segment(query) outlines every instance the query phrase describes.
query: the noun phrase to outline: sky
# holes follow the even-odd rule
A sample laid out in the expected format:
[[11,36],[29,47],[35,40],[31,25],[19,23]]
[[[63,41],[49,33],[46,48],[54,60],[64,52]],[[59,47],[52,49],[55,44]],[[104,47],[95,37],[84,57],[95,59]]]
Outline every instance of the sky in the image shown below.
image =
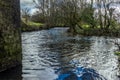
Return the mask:
[[[35,8],[35,3],[34,5],[33,0],[20,0],[21,5],[21,9],[25,8],[29,8],[30,10],[30,14],[33,14],[37,11],[39,10]],[[113,5],[115,6],[120,8],[120,5]],[[118,0],[113,0],[116,1],[120,1]],[[86,0],[88,1],[90,0]]]
[[[34,5],[33,0],[20,0],[21,8],[22,9],[27,7],[27,8],[31,9],[30,12],[32,14],[33,14],[37,11],[39,10],[35,8],[35,3]],[[88,1],[90,0],[86,0]]]
[[34,5],[33,0],[20,0],[21,7],[33,7]]
[[34,14],[37,10],[35,7],[35,3],[34,5],[33,0],[20,0],[21,9],[25,8],[29,8],[30,10],[30,14]]

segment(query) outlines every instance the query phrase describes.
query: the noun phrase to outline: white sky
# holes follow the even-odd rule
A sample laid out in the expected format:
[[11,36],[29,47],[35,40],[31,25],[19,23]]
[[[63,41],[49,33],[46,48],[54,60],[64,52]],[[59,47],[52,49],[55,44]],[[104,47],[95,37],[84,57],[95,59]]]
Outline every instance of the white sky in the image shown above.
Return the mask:
[[23,8],[27,8],[31,9],[30,12],[32,14],[33,14],[38,10],[36,9],[35,8],[35,3],[34,5],[33,0],[20,0],[21,10]]
[[24,4],[28,5],[32,5],[33,4],[33,0],[20,0],[20,2],[22,5],[26,5]]
[[[33,0],[20,0],[21,6],[21,8],[25,8],[26,7],[30,9],[31,9],[30,13],[33,14],[37,11],[38,11],[35,7],[35,3],[34,5]],[[120,1],[120,0],[112,0],[115,1]],[[120,5],[117,5],[117,8],[119,6],[120,8]],[[86,0],[89,1],[91,0]],[[114,6],[116,6],[115,4]]]

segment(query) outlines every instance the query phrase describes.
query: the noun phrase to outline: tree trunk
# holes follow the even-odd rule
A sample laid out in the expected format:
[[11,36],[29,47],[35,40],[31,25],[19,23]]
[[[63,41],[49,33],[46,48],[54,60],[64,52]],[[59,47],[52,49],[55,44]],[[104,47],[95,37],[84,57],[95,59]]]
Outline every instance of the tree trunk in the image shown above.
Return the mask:
[[15,66],[21,64],[21,43],[20,28],[20,5],[19,0],[0,0],[0,71],[2,71]]

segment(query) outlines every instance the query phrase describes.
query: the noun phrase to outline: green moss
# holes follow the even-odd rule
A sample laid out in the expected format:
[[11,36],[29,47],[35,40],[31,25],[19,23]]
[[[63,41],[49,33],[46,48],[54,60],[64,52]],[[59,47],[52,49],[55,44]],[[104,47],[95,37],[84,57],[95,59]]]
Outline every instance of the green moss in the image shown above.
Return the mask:
[[26,31],[34,31],[43,29],[44,24],[31,21],[29,21],[26,23],[24,18],[22,18],[21,23],[21,27],[22,25],[21,30],[21,31],[25,32]]
[[22,20],[24,23],[30,27],[30,26],[39,27],[43,26],[44,24],[43,23],[39,23],[31,21],[29,21],[26,23],[24,18],[22,18]]
[[3,9],[0,12],[0,71],[4,70],[8,68],[10,68],[16,65],[21,64],[21,40],[20,36],[21,38],[20,33],[20,23],[19,19],[20,21],[19,8],[19,1],[17,0],[0,0],[0,9]]
[[38,23],[30,21],[29,20],[28,25],[37,27],[41,27],[43,24],[42,23]]
[[115,52],[114,54],[118,56],[120,56],[120,52]]

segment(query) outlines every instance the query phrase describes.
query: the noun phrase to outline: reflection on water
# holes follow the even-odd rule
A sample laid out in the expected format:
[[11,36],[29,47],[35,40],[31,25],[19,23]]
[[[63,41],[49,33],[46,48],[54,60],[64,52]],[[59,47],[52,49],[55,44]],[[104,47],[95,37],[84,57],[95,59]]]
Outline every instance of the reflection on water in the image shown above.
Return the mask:
[[[117,76],[118,72],[118,62],[117,57],[112,53],[114,52],[116,48],[114,44],[111,42],[112,38],[100,37],[90,37],[76,36],[72,36],[70,35],[66,32],[68,28],[55,28],[48,30],[44,30],[35,32],[31,32],[23,33],[22,36],[23,57],[22,65],[23,63],[22,70],[22,74],[18,75],[23,77],[21,78],[23,79],[14,79],[17,80],[63,80],[119,80]],[[12,80],[15,80],[12,78],[11,76]],[[9,79],[5,79],[3,80],[7,80]],[[15,75],[17,74],[12,74]]]
[[104,77],[97,73],[96,72],[94,69],[92,69],[81,67],[76,67],[78,68],[73,69],[75,70],[69,71],[65,73],[60,74],[60,76],[58,77],[59,78],[55,80],[108,80],[104,78]]

